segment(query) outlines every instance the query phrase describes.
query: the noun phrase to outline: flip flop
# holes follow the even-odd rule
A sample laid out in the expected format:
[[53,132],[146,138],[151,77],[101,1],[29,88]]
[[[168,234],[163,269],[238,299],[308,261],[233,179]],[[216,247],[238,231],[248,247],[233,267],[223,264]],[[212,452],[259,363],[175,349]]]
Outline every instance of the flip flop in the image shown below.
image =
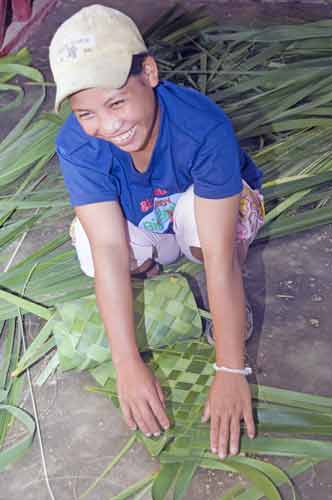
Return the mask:
[[149,271],[150,271],[156,268],[157,270],[158,268],[158,273],[155,274],[160,274],[162,271],[162,267],[159,263],[152,259],[148,259],[150,260],[148,267],[143,271],[131,274],[131,277],[137,279],[146,279],[151,277],[152,276],[148,276]]
[[[253,317],[253,313],[252,308],[248,301],[246,301],[246,319],[247,327],[245,341],[248,342],[253,335],[254,331]],[[209,344],[213,345],[215,344],[215,340],[213,334],[213,327],[212,322],[211,320],[207,320],[206,329],[205,327],[204,335],[206,339]]]

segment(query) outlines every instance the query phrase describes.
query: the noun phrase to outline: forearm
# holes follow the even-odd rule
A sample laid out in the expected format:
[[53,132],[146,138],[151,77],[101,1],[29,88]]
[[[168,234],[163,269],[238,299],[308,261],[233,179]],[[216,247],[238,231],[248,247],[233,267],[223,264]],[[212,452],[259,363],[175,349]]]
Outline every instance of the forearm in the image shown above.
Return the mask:
[[205,264],[209,302],[213,320],[216,351],[216,360],[218,365],[223,365],[229,367],[242,368],[244,364],[244,344],[246,323],[245,320],[245,298],[243,285],[242,274],[237,258],[234,256],[233,263],[226,267],[220,264],[221,259],[218,257],[213,257],[205,260]]
[[95,250],[95,264],[96,274],[95,283],[97,302],[109,341],[112,354],[113,363],[117,366],[125,361],[139,358],[135,335],[133,312],[133,298],[129,266],[129,260],[126,254],[121,249],[113,248],[111,252],[102,250]]
[[138,428],[148,436],[159,436],[161,429],[168,429],[170,424],[164,408],[164,397],[159,382],[141,358],[136,344],[133,313],[133,297],[130,276],[128,251],[123,246],[118,250],[113,247],[111,252],[107,251],[103,253],[99,251],[96,256],[97,265],[96,272],[96,295],[101,314],[110,344],[113,363],[115,367],[117,376],[117,392],[121,408],[126,421],[130,428],[134,431]]

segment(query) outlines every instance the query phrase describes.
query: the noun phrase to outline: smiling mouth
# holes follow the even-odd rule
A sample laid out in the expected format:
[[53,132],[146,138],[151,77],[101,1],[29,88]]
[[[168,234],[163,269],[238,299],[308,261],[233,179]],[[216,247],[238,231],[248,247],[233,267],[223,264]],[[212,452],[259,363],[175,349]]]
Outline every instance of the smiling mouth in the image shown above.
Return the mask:
[[134,126],[126,132],[122,134],[110,138],[109,140],[115,144],[119,144],[120,145],[128,142],[133,136],[136,130],[136,126]]

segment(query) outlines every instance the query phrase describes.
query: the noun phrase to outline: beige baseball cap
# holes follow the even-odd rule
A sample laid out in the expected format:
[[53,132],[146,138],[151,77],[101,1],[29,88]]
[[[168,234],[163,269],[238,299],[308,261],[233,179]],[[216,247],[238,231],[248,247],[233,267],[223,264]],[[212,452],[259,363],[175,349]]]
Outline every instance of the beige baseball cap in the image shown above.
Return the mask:
[[66,20],[58,29],[54,35],[50,45],[49,52],[50,64],[56,85],[55,111],[58,111],[63,100],[69,96],[81,90],[96,87],[103,87],[115,89],[121,88],[125,83],[128,77],[132,62],[132,55],[147,52],[147,48],[139,31],[133,20],[119,10],[96,4],[82,9]]

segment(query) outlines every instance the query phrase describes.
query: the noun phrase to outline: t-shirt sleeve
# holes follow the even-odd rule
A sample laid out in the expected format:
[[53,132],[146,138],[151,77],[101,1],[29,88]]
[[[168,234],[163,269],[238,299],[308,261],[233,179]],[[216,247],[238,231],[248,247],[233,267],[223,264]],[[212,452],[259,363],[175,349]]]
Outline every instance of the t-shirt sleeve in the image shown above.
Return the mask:
[[116,183],[111,174],[105,171],[99,171],[95,168],[91,168],[88,164],[85,165],[80,162],[75,162],[75,159],[67,158],[57,149],[58,159],[59,157],[60,167],[69,196],[71,205],[76,206],[108,201],[114,201],[118,199]]
[[230,121],[226,118],[223,122],[208,134],[205,141],[199,150],[194,160],[191,170],[195,194],[201,197],[216,199],[229,197],[242,192],[241,165],[241,151]]

